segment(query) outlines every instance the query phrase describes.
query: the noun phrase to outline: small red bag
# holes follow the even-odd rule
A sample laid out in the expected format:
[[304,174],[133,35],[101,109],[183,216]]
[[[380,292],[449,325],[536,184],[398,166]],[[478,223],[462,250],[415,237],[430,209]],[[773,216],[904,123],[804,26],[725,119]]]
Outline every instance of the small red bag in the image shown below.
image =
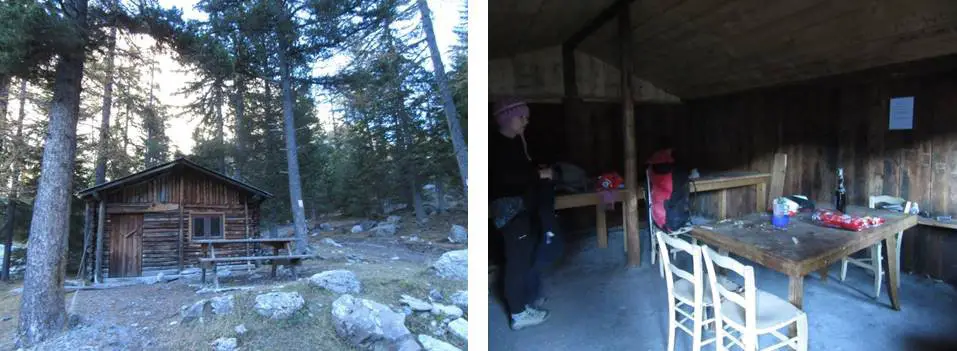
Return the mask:
[[813,220],[825,226],[855,231],[859,231],[870,228],[882,225],[885,221],[883,218],[866,216],[864,217],[857,217],[830,210],[826,210],[820,209],[812,217]]

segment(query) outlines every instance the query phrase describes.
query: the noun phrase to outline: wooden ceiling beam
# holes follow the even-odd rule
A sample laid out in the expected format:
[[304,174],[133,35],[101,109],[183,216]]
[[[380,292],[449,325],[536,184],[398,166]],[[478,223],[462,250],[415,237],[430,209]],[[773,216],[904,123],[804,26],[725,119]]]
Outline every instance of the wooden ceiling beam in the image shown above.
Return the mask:
[[563,43],[563,47],[569,46],[573,49],[586,39],[589,36],[607,23],[618,16],[622,10],[627,11],[630,4],[635,0],[617,0],[612,5],[605,9],[597,16],[590,21],[581,29],[572,35]]

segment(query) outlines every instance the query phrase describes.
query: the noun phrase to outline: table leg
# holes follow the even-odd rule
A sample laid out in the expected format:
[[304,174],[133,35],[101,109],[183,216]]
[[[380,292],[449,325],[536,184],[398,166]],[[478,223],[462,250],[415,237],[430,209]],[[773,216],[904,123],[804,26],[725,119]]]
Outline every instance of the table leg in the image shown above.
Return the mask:
[[622,222],[622,229],[624,245],[624,250],[627,254],[628,248],[628,226],[629,228],[628,219],[628,203],[627,199],[624,201],[622,201],[622,215],[623,213]]
[[598,248],[607,248],[607,234],[606,215],[604,206],[600,204],[596,206],[596,230],[598,238]]
[[889,275],[888,284],[889,284],[888,291],[888,295],[890,296],[892,307],[899,312],[900,306],[898,291],[898,272],[895,268],[898,262],[897,249],[897,239],[896,232],[885,239],[885,246],[888,252],[887,257],[888,277]]
[[822,281],[825,282],[827,282],[828,276],[828,267],[824,266],[826,267],[821,268],[818,272]]
[[[789,285],[788,296],[790,303],[796,307],[803,310],[803,275],[791,275],[789,278]],[[797,335],[797,330],[796,326],[792,324],[789,328],[789,337],[793,337]]]

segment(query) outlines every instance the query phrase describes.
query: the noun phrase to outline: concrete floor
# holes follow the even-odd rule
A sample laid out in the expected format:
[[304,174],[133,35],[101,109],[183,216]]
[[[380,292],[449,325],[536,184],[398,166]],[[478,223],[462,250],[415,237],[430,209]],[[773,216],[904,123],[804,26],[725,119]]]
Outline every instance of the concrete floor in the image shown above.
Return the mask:
[[[642,268],[626,269],[620,229],[609,233],[609,248],[596,249],[594,236],[569,245],[571,252],[560,266],[545,275],[544,286],[550,318],[545,324],[516,332],[509,329],[503,306],[494,288],[489,301],[489,350],[661,350],[666,347],[667,325],[666,288],[658,273],[658,267],[649,265],[647,235],[642,231]],[[839,281],[840,265],[831,268],[828,281],[824,283],[816,274],[805,279],[804,309],[809,315],[810,350],[957,350],[957,291],[950,285],[922,277],[902,274],[901,311],[891,309],[886,284],[879,300],[873,298],[873,277],[859,268],[849,268],[846,282]],[[754,264],[758,288],[786,298],[788,281],[786,276]],[[690,336],[678,332],[675,350],[690,350]],[[775,342],[768,338],[762,338],[761,345],[770,346]],[[704,350],[713,350],[715,346],[709,345]]]

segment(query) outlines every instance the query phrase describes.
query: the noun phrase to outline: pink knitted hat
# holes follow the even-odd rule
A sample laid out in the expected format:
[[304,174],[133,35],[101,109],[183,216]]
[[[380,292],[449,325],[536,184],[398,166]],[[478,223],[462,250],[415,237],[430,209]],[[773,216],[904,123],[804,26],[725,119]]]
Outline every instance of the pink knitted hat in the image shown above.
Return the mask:
[[511,119],[523,116],[529,116],[529,108],[525,102],[516,98],[505,98],[496,103],[493,109],[493,113],[499,126],[505,126]]

